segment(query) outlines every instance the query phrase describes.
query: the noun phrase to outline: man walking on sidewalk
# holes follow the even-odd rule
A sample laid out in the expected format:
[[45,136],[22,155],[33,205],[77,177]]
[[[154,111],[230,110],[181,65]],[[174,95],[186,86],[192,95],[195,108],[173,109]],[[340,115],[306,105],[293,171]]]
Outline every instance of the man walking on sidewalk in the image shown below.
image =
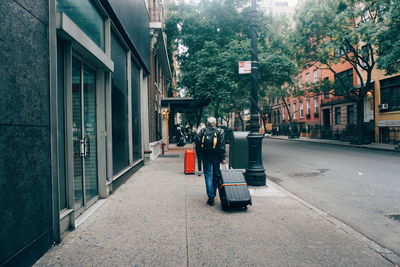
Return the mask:
[[207,204],[213,207],[214,203],[214,198],[216,195],[217,185],[218,187],[217,179],[220,172],[220,163],[225,163],[225,144],[224,131],[221,129],[216,127],[216,119],[213,117],[209,117],[207,120],[207,127],[201,130],[199,134],[199,138],[201,142],[201,145],[203,157],[203,162],[204,174],[205,178],[206,190],[208,198]]

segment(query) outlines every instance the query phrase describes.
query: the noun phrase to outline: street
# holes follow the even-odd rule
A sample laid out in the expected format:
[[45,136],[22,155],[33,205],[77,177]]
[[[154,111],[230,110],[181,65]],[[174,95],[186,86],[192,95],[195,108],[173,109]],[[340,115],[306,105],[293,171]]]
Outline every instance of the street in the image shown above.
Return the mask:
[[400,255],[400,222],[390,219],[386,215],[400,214],[400,154],[398,153],[313,143],[269,139],[265,139],[263,145],[263,158],[268,180],[274,181],[289,191],[346,224],[380,245]]

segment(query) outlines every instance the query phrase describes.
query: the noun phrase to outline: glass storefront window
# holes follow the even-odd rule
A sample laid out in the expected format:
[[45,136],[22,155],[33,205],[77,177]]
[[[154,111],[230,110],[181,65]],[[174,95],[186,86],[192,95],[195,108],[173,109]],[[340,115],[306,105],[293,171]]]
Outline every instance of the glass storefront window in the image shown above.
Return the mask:
[[113,160],[113,174],[116,174],[129,166],[128,117],[128,102],[127,79],[127,52],[113,32],[111,35],[111,57],[114,63],[114,71],[112,74],[112,128]]
[[140,118],[141,120],[140,111],[140,70],[132,60],[131,76],[132,84],[131,88],[132,96],[132,131],[133,131],[132,135],[133,141],[132,139],[133,149],[133,160],[136,161],[142,158],[141,137],[141,127]]
[[396,111],[400,110],[400,76],[395,76],[397,77],[390,78],[380,81],[381,87],[381,104],[387,104],[389,108],[380,110],[380,112],[383,112]]
[[63,12],[75,22],[100,48],[104,50],[104,44],[105,26],[104,19],[98,10],[90,0],[57,0],[56,3],[58,12]]
[[98,178],[97,173],[97,129],[96,116],[97,118],[96,109],[96,73],[88,68],[84,68],[83,104],[83,119],[85,135],[87,153],[84,158],[85,170],[85,195],[87,200],[90,200],[95,197],[98,193],[98,186],[97,182]]

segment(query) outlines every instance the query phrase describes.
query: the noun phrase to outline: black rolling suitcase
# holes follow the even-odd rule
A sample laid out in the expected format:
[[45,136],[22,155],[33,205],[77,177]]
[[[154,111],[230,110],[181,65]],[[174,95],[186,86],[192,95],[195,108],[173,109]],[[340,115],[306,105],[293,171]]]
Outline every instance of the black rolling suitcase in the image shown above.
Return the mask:
[[232,209],[247,209],[247,205],[252,205],[251,197],[244,176],[242,172],[238,170],[231,169],[221,170],[218,189],[221,203],[223,210]]

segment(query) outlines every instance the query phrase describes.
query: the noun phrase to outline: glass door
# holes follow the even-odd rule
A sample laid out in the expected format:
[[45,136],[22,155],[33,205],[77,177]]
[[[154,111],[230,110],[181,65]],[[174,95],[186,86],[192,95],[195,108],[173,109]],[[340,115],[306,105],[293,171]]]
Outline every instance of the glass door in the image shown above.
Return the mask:
[[84,67],[83,70],[84,75],[83,96],[83,109],[84,125],[83,134],[85,142],[84,169],[85,190],[86,202],[90,201],[93,198],[98,195],[97,163],[97,138],[96,131],[97,133],[96,116],[96,80],[95,82],[96,73],[88,68]]
[[96,73],[76,58],[73,57],[72,64],[72,100],[73,140],[74,162],[74,209],[78,210],[83,207],[98,194],[97,163],[97,154],[96,99]]

